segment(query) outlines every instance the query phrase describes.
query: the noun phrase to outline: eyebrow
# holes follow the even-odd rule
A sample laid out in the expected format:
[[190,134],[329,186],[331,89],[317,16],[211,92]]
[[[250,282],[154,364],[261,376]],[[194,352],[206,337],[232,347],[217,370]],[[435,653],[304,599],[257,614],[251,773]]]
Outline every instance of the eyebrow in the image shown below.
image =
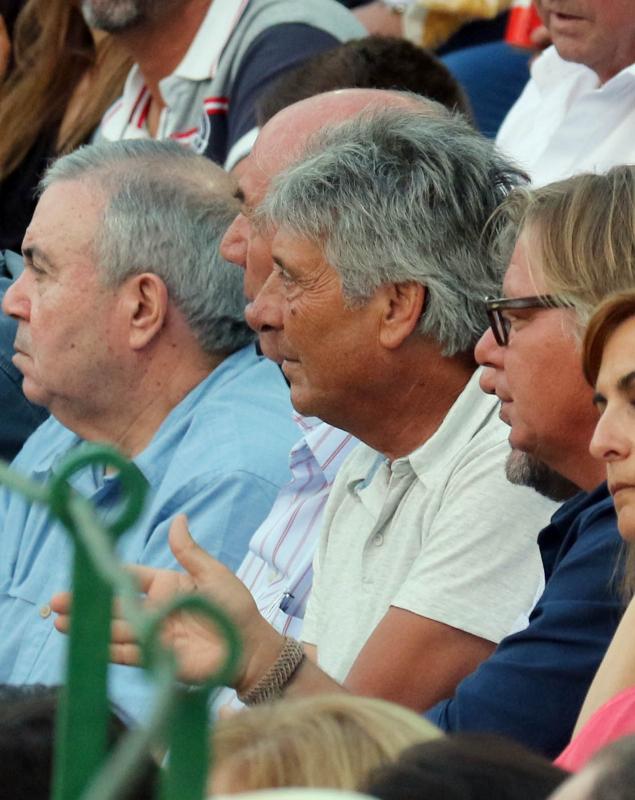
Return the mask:
[[635,382],[635,369],[620,378],[617,383],[617,387],[619,391],[624,392],[628,391]]

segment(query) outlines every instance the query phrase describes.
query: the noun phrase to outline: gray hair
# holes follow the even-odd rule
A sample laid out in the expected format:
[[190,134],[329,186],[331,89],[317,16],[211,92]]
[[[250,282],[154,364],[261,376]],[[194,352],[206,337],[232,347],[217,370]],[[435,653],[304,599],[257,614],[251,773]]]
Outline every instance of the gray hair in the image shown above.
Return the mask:
[[290,167],[276,179],[259,212],[261,225],[282,229],[306,239],[321,248],[326,259],[341,276],[344,296],[352,304],[365,303],[382,284],[414,281],[427,287],[426,304],[417,332],[435,338],[447,356],[470,350],[487,326],[483,297],[499,294],[505,265],[499,260],[496,242],[500,219],[489,225],[493,213],[513,187],[526,178],[499,154],[492,143],[474,131],[461,116],[430,116],[424,109],[394,107],[371,112],[315,135],[301,162]]
[[129,140],[88,145],[60,158],[49,167],[40,184],[40,193],[59,181],[87,181],[107,195],[103,218],[94,240],[94,257],[105,286],[117,287],[132,275],[151,272],[159,276],[166,286],[170,300],[180,310],[204,352],[211,354],[229,354],[251,342],[255,337],[244,321],[243,271],[221,258],[219,250],[221,238],[238,211],[237,202],[232,198],[232,181],[218,166],[176,143],[145,140]]

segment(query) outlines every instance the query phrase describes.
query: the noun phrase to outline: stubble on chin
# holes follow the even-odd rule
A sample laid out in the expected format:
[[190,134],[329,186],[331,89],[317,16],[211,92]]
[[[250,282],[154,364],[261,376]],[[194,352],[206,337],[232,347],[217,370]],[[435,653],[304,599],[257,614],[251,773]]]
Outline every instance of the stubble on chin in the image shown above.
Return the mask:
[[116,33],[127,30],[142,21],[146,15],[146,0],[82,0],[81,9],[86,23],[92,28],[110,33]]
[[546,463],[531,455],[518,450],[511,450],[506,462],[506,477],[512,484],[529,487],[546,497],[557,502],[562,502],[568,500],[580,491],[579,487],[568,479],[549,467]]

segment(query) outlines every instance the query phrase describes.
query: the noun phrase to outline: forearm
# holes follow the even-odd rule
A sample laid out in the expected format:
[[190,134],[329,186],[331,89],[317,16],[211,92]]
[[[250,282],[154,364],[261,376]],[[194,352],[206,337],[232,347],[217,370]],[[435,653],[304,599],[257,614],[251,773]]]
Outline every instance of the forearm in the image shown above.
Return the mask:
[[574,737],[597,710],[612,698],[625,689],[635,684],[635,598],[630,603],[619,625],[608,649],[592,682],[579,715],[574,731]]
[[286,697],[300,697],[323,693],[343,692],[347,690],[327,675],[310,657],[310,648],[288,679],[279,677],[283,651],[286,639],[263,619],[251,637],[252,644],[246,641],[246,652],[250,654],[235,686],[239,696],[242,699],[260,685],[269,683],[270,676],[277,675],[273,680],[274,684],[279,682],[280,693]]

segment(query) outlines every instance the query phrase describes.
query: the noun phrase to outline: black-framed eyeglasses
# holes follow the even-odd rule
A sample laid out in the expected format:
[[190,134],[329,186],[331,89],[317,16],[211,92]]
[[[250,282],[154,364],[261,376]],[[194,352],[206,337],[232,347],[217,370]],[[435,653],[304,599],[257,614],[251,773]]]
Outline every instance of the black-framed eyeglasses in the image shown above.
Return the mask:
[[495,340],[501,346],[505,346],[509,343],[510,322],[504,315],[504,311],[511,309],[572,308],[571,303],[553,295],[538,295],[518,298],[485,298],[486,311]]

